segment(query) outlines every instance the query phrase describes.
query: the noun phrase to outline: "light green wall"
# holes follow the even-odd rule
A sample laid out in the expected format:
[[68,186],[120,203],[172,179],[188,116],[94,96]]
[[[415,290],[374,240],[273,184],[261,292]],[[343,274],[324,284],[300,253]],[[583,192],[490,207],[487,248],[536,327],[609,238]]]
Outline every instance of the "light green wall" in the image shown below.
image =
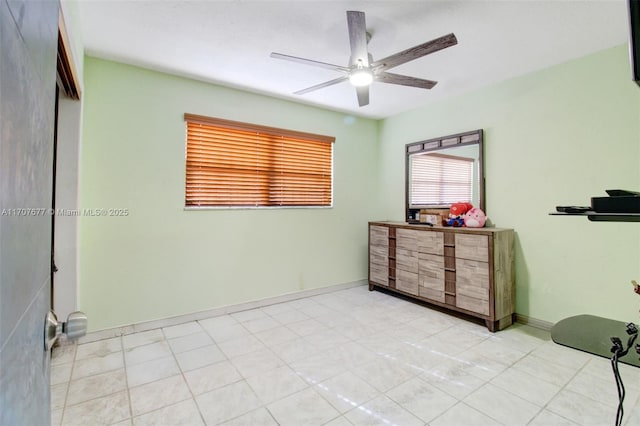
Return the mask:
[[404,144],[430,138],[481,128],[485,129],[485,162],[487,214],[496,226],[512,228],[516,230],[516,313],[547,321],[554,322],[571,315],[586,313],[628,321],[638,320],[639,298],[633,295],[630,280],[640,278],[640,223],[590,223],[586,218],[554,217],[547,215],[558,205],[589,205],[591,196],[605,195],[605,189],[618,188],[640,190],[640,89],[630,78],[627,46],[621,46],[592,55],[386,119],[379,123],[380,154],[379,189],[386,210],[381,218],[404,220]]
[[[376,204],[378,152],[376,122],[324,110],[88,57],[85,61],[84,129],[81,164],[81,207],[86,208],[126,208],[131,213],[126,217],[82,217],[80,227],[80,284],[79,307],[88,314],[92,330],[162,318],[309,289],[364,279],[367,275],[367,221],[376,218]],[[184,211],[185,127],[183,116],[185,112],[333,136],[337,138],[334,147],[334,207],[330,209],[296,209]]]
[[[92,58],[85,58],[85,99],[81,173],[81,206],[85,208],[128,208],[128,217],[81,217],[79,308],[90,314],[92,330],[156,319],[366,278],[367,250],[366,221],[382,219],[404,220],[404,143],[480,128],[485,129],[485,165],[487,214],[495,225],[516,230],[516,312],[551,323],[570,315],[587,313],[628,321],[638,318],[638,298],[633,296],[629,280],[640,278],[640,223],[590,223],[584,218],[560,218],[547,215],[557,205],[589,205],[589,198],[611,188],[640,189],[640,88],[630,81],[626,46],[621,46],[376,122],[320,109]],[[185,112],[336,136],[334,209],[304,209],[183,211]]]

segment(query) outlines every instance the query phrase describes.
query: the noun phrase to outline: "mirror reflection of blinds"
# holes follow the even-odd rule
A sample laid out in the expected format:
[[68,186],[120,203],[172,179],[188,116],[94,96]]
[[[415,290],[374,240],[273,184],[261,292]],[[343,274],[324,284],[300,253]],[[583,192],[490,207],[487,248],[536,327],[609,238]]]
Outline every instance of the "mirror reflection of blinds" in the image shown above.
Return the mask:
[[412,155],[410,167],[412,179],[410,183],[410,192],[409,197],[411,206],[430,205],[438,204],[443,205],[459,202],[470,202],[472,198],[473,184],[473,159],[451,156],[434,154]]

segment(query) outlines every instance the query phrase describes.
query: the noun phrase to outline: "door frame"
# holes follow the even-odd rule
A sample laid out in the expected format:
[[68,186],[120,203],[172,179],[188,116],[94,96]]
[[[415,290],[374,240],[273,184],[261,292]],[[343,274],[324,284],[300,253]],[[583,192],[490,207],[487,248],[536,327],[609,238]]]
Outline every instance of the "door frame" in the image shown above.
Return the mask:
[[79,171],[82,105],[81,84],[77,70],[74,54],[62,8],[60,6],[58,24],[57,69],[56,125],[55,129],[53,178],[51,256],[51,306],[57,313],[59,317],[64,318],[70,313],[77,310],[78,262],[78,246],[79,204],[78,200],[79,186]]

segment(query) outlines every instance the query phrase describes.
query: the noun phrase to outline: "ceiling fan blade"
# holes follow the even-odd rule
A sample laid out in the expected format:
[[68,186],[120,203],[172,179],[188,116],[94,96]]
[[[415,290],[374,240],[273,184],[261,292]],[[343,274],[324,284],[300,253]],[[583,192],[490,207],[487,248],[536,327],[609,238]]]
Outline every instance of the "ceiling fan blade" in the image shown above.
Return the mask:
[[369,104],[369,86],[358,86],[360,87],[356,87],[357,96],[359,105],[360,107],[365,106]]
[[269,55],[273,58],[285,60],[313,66],[319,67],[336,71],[349,73],[350,69],[349,68],[337,65],[316,61],[298,57],[282,54],[273,52]]
[[380,82],[414,87],[420,88],[429,89],[433,88],[437,83],[436,81],[421,79],[413,77],[396,74],[384,72],[377,75],[375,79]]
[[348,76],[343,76],[338,78],[322,83],[294,92],[294,94],[299,95],[305,94],[319,89],[340,83],[348,80]]
[[369,67],[369,57],[367,47],[367,39],[366,30],[365,13],[358,11],[347,11],[347,20],[351,52],[350,66],[356,65],[361,61],[363,67]]
[[457,44],[457,40],[454,34],[452,33],[410,48],[372,63],[371,67],[379,67],[380,70],[386,70],[446,48]]

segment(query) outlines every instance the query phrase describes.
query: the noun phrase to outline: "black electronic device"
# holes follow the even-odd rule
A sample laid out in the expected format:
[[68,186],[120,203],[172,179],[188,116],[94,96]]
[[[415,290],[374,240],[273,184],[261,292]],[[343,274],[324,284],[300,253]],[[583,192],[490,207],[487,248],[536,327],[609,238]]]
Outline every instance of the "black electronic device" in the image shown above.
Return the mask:
[[556,212],[567,213],[575,214],[580,213],[586,213],[593,210],[592,209],[591,207],[583,206],[556,206]]
[[613,190],[607,190],[608,197],[591,197],[591,210],[597,213],[640,213],[640,192],[615,189]]
[[610,189],[605,192],[610,196],[614,197],[623,196],[640,196],[640,192],[624,190],[616,189]]

